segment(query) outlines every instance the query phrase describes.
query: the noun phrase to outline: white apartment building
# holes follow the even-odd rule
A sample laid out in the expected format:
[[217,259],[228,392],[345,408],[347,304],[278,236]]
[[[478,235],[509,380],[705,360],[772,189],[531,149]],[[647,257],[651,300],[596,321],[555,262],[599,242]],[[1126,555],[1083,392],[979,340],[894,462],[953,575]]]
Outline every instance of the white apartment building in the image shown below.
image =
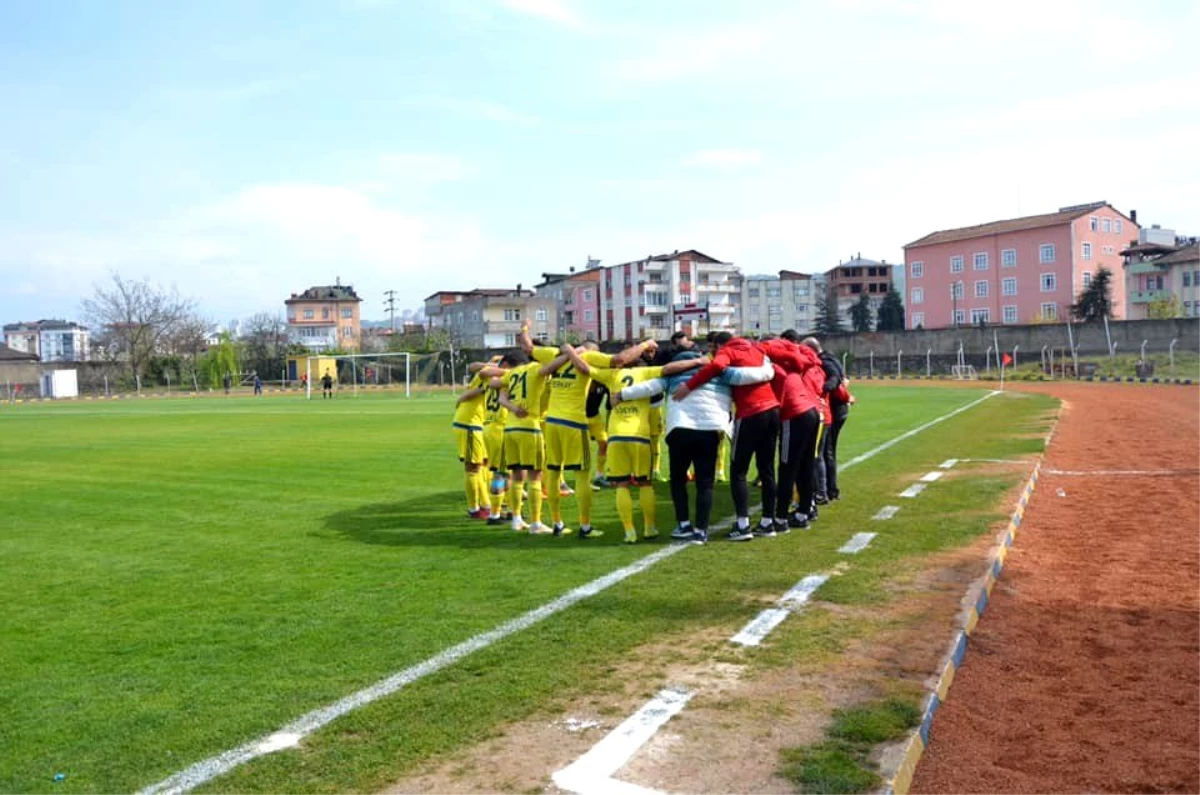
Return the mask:
[[818,305],[824,293],[826,283],[823,275],[812,275],[794,271],[782,270],[776,275],[750,275],[745,277],[741,293],[742,315],[742,332],[750,334],[778,334],[787,329],[793,329],[802,333],[814,329]]
[[738,267],[693,250],[653,256],[604,268],[600,278],[601,319],[600,338],[608,340],[633,340],[641,338],[668,339],[675,330],[687,330],[697,335],[719,330],[738,331],[741,323],[740,309],[742,288],[742,276]]
[[62,320],[38,320],[40,321],[9,324],[4,326],[4,344],[9,348],[38,356],[42,362],[70,361],[88,361],[90,352],[90,343],[88,329],[73,322]]

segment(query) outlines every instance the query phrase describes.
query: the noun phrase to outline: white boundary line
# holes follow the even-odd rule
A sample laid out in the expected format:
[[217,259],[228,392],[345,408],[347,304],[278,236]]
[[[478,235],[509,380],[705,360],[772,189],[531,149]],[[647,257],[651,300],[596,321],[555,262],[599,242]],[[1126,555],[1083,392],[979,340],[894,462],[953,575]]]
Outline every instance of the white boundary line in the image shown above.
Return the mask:
[[901,507],[888,505],[880,509],[872,518],[872,519],[877,521],[888,520],[894,517],[899,511]]
[[900,493],[898,496],[906,498],[914,498],[927,488],[924,483],[917,483],[910,486]]
[[779,599],[778,606],[764,610],[730,639],[730,642],[745,646],[757,646],[768,634],[794,611],[803,606],[822,584],[830,578],[828,574],[806,576]]
[[848,554],[856,554],[866,548],[876,536],[876,533],[861,532],[856,534],[838,550],[839,553]]
[[939,471],[931,471],[922,476],[920,480],[928,483],[935,482],[941,478],[946,473]]
[[[454,663],[475,652],[527,628],[635,574],[642,572],[660,561],[694,545],[679,544],[665,547],[632,564],[579,587],[548,603],[507,622],[492,630],[472,637],[426,660],[327,706],[308,713],[273,733],[201,761],[140,791],[140,795],[148,795],[185,793],[253,759],[297,744],[306,736],[353,710],[396,692],[405,686]],[[933,426],[964,412],[1002,392],[992,391],[980,398],[904,433],[840,465],[840,471],[850,468]]]

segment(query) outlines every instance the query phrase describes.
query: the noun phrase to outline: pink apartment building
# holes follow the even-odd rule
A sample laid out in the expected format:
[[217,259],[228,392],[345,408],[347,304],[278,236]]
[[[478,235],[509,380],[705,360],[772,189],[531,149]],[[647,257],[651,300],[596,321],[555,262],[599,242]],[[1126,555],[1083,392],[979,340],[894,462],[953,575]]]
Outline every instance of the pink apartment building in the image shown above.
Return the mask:
[[1057,212],[935,232],[905,246],[906,288],[906,327],[932,329],[983,323],[1008,325],[1068,319],[1070,308],[1101,266],[1114,274],[1110,280],[1113,317],[1122,318],[1126,301],[1121,251],[1139,236],[1135,213],[1127,217],[1104,201],[1062,208]]
[[600,339],[600,307],[599,286],[601,269],[598,260],[589,259],[589,267],[579,273],[573,269],[567,274],[542,273],[543,282],[534,287],[539,297],[546,297],[557,301],[559,306],[557,340],[565,340],[574,338],[580,341]]

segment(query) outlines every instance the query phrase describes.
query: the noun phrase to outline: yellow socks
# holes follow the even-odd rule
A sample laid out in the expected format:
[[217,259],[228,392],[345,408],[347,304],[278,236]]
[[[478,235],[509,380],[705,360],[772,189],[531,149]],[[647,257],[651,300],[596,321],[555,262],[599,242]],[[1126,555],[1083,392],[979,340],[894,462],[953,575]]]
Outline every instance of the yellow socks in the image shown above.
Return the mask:
[[542,522],[543,501],[544,497],[539,483],[535,482],[533,487],[530,491],[531,517],[531,522],[536,524]]
[[644,486],[639,489],[639,504],[643,515],[644,527],[644,537],[649,538],[657,536],[656,521],[656,499],[653,487],[649,486]]

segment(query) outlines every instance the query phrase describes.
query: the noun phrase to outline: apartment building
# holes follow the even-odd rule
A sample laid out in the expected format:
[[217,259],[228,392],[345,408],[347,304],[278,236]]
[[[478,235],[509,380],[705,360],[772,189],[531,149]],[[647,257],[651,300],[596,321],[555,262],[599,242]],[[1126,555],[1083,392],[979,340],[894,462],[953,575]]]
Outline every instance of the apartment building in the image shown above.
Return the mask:
[[1126,298],[1125,316],[1129,319],[1146,319],[1154,316],[1156,305],[1168,311],[1175,310],[1184,317],[1200,316],[1200,245],[1195,238],[1177,237],[1174,231],[1154,225],[1140,230],[1137,242],[1121,252],[1124,258],[1123,275]]
[[1057,212],[986,223],[980,225],[933,232],[905,246],[907,328],[930,329],[989,323],[1013,324],[1066,319],[1073,304],[1101,266],[1114,273],[1112,296],[1115,318],[1125,317],[1125,282],[1120,278],[1124,243],[1139,231],[1134,212],[1128,217],[1103,201],[1060,208]]
[[877,261],[863,257],[858,253],[847,261],[827,271],[825,277],[829,286],[836,291],[838,299],[838,313],[841,318],[848,320],[850,308],[859,301],[862,294],[868,295],[872,319],[876,317],[881,302],[891,289],[895,289],[903,295],[903,269],[890,265],[884,260]]
[[570,339],[580,341],[600,339],[600,303],[599,288],[601,272],[599,260],[589,258],[587,268],[579,273],[573,268],[566,274],[542,273],[543,282],[534,287],[537,296],[555,301],[558,308],[557,332],[550,335],[553,339],[564,341]]
[[559,334],[558,303],[556,299],[540,296],[518,284],[516,289],[497,288],[477,289],[465,292],[441,291],[426,297],[424,304],[425,313],[430,329],[445,329],[456,347],[475,349],[510,348],[517,346],[517,338],[523,323],[528,322],[530,333],[534,338],[554,341]]
[[90,354],[90,340],[88,328],[72,322],[52,319],[8,324],[3,327],[5,345],[11,349],[36,356],[43,362],[77,362],[88,361]]
[[361,344],[361,326],[360,305],[362,300],[350,285],[340,285],[340,278],[334,285],[310,287],[301,293],[293,293],[289,299],[285,300],[288,336],[291,342],[302,344],[311,351],[318,352],[335,349],[358,350]]
[[801,332],[812,330],[815,326],[817,307],[826,288],[825,275],[814,275],[788,270],[780,270],[777,275],[748,275],[744,277],[741,294],[742,324],[741,330],[746,333],[777,334],[789,328]]
[[741,322],[740,313],[742,275],[737,267],[694,250],[657,255],[604,268],[600,278],[601,321],[600,338],[608,340],[632,340],[641,338],[668,339],[675,330],[685,329],[696,335],[718,330],[739,331]]

